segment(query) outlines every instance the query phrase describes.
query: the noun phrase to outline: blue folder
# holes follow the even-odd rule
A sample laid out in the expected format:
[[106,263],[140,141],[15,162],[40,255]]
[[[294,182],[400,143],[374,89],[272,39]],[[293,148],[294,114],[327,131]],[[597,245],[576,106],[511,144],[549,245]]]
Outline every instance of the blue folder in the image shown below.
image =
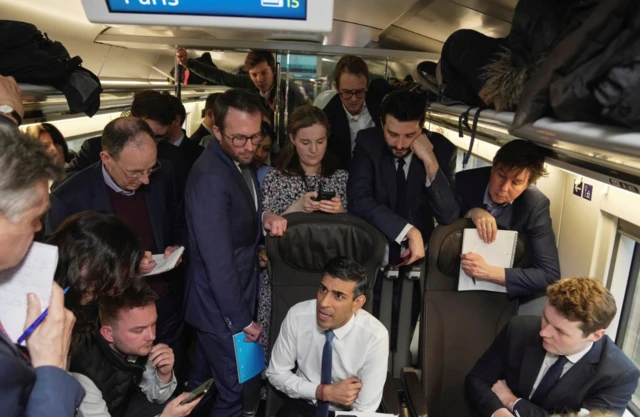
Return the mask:
[[239,383],[243,383],[257,375],[265,369],[264,350],[261,344],[257,342],[247,342],[244,340],[246,335],[243,331],[233,336],[234,345],[238,374]]

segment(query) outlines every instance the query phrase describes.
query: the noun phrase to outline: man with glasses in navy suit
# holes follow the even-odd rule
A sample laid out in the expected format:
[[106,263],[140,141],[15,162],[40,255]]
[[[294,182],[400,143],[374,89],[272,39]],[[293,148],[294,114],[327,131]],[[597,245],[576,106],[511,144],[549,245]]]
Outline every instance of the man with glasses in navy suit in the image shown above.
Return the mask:
[[262,327],[255,321],[256,298],[259,284],[258,243],[264,228],[274,235],[283,235],[287,221],[271,212],[262,219],[261,198],[253,160],[257,145],[263,140],[262,121],[264,110],[258,94],[247,90],[233,89],[227,91],[217,98],[214,107],[215,124],[213,130],[215,138],[194,165],[189,176],[185,195],[187,224],[189,233],[189,266],[187,276],[185,320],[196,329],[197,342],[193,368],[189,378],[188,389],[192,390],[213,376],[218,393],[210,415],[215,417],[242,415],[242,387],[238,379],[232,335],[243,332],[249,341],[259,341]]

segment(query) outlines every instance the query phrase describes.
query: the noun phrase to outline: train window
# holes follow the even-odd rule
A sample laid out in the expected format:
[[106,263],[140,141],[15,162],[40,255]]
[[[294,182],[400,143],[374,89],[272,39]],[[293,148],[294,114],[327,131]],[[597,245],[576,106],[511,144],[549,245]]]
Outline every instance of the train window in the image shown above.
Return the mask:
[[[627,250],[631,252],[630,264],[626,286],[625,294],[620,313],[620,320],[616,340],[617,344],[629,358],[633,361],[636,366],[640,367],[640,286],[638,282],[640,277],[640,231],[638,227],[621,220],[619,225],[620,235],[620,239],[625,241]],[[638,387],[635,392],[629,405],[630,411],[636,416],[640,416],[640,387]]]
[[464,156],[467,151],[466,150],[458,149],[457,156],[457,161],[456,172],[465,170],[478,168],[487,167],[491,166],[491,161],[483,158],[479,156],[473,155],[469,158],[467,165],[463,165]]

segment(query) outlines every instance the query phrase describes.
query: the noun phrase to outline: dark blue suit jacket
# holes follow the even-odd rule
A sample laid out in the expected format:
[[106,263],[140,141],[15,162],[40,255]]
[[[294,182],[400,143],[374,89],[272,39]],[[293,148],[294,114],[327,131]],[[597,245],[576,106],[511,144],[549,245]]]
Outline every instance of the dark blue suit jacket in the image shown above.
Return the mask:
[[[560,272],[558,254],[550,216],[550,203],[548,198],[534,186],[529,186],[513,203],[511,209],[503,211],[496,219],[497,224],[499,229],[514,230],[524,235],[528,238],[532,254],[533,266],[529,268],[506,268],[506,286],[509,296],[518,296],[530,293],[544,292],[548,286],[560,279]],[[484,195],[490,178],[491,168],[487,167],[459,172],[456,176],[456,183],[460,216],[464,216],[472,208],[484,208]]]
[[[185,196],[189,243],[190,263],[188,268],[185,310],[185,320],[201,331],[214,334],[238,333],[250,324],[253,319],[259,282],[257,257],[258,241],[262,232],[260,202],[256,211],[254,200],[240,171],[233,161],[222,149],[218,141],[213,140],[194,165],[189,176]],[[261,198],[256,176],[253,171],[255,190],[259,202]]]
[[0,414],[4,417],[40,417],[44,416],[59,417],[72,417],[76,415],[76,411],[85,396],[85,391],[79,383],[69,374],[63,370],[52,366],[45,366],[36,368],[30,367],[18,352],[15,347],[4,335],[0,334]]
[[[177,190],[175,182],[175,177],[171,168],[163,165],[158,171],[152,174],[149,184],[141,187],[136,191],[144,194],[156,246],[161,253],[165,248],[172,245],[186,246],[187,236],[184,215],[184,202]],[[73,214],[88,210],[99,210],[113,213],[113,208],[111,204],[102,171],[102,162],[100,161],[79,172],[53,191],[50,196],[51,206],[47,214],[47,235],[53,233],[64,220]]]
[[466,386],[470,401],[483,417],[489,417],[498,409],[503,407],[502,403],[491,390],[492,385],[503,378],[515,396],[521,398],[514,407],[521,417],[547,417],[553,413],[577,412],[581,409],[610,411],[622,415],[637,386],[640,372],[610,338],[606,335],[594,344],[587,354],[569,369],[551,390],[545,400],[540,404],[533,404],[528,399],[546,354],[539,335],[541,318],[532,316],[519,316],[513,318],[503,329],[491,346],[478,361],[467,377]]
[[187,136],[185,131],[183,129],[183,133],[185,136],[180,146],[178,147],[182,154],[187,171],[188,173],[193,166],[204,150],[204,147],[200,145],[192,140]]
[[347,191],[349,212],[362,218],[382,231],[389,240],[393,242],[409,222],[420,231],[426,244],[434,228],[433,217],[440,223],[453,222],[457,217],[457,213],[451,213],[444,209],[450,207],[454,201],[443,201],[444,198],[455,200],[454,196],[446,191],[452,188],[455,176],[457,149],[451,142],[441,135],[431,132],[426,132],[434,147],[434,152],[440,168],[430,187],[426,187],[426,172],[423,163],[415,154],[412,159],[407,177],[407,200],[409,204],[409,214],[407,219],[401,217],[394,212],[397,194],[396,179],[396,167],[393,155],[387,145],[381,128],[375,127],[359,131],[349,173]]

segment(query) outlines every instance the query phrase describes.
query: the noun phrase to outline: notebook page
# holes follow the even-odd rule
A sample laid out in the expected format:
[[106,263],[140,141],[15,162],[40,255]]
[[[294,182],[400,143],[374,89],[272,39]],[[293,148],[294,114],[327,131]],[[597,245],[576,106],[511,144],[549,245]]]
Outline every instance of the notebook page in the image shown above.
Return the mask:
[[176,264],[184,252],[185,248],[181,246],[181,247],[175,250],[168,258],[164,259],[164,254],[160,254],[152,255],[152,259],[157,263],[153,270],[145,275],[146,276],[156,275],[162,273],[166,272],[174,268],[175,268]]
[[[518,232],[514,231],[498,230],[495,241],[491,243],[484,243],[479,235],[476,228],[464,229],[463,236],[462,254],[464,254],[472,252],[482,256],[489,265],[507,268],[512,267]],[[476,279],[475,281],[470,277],[460,267],[458,291],[474,291],[478,290],[507,293],[506,287],[483,280]]]
[[43,312],[49,305],[53,280],[58,260],[58,247],[34,242],[26,256],[20,264],[12,268],[0,272],[0,320],[12,341],[16,342],[23,332],[27,313],[27,295],[30,291],[38,296]]

